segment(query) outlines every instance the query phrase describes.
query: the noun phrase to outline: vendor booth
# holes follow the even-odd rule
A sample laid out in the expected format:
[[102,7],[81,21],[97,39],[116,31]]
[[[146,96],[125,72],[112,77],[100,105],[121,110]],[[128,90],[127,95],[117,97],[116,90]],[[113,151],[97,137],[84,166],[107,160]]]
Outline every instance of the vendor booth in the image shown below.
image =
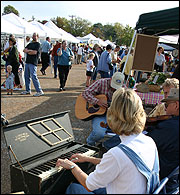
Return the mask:
[[[137,36],[135,35],[142,35],[152,37],[156,37],[159,38],[160,36],[163,41],[162,37],[165,36],[177,36],[179,33],[179,7],[175,7],[177,8],[173,8],[154,12],[146,13],[140,15],[136,25],[134,34],[131,43],[125,64],[122,72],[124,73],[124,72],[132,46],[134,41]],[[148,104],[150,99],[153,97],[157,96],[157,97],[152,99],[156,100],[154,99],[158,100],[150,103],[153,104],[158,104],[163,97],[164,96],[159,93],[161,92],[150,92],[141,94],[139,91],[138,94],[145,103],[146,104]],[[165,43],[168,45],[173,47],[174,48],[178,48],[179,44],[179,38],[177,44]],[[134,58],[136,57],[134,54]],[[138,72],[138,68],[137,71],[135,72]],[[143,46],[144,45],[140,46],[143,47]],[[153,52],[155,52],[154,49]],[[134,71],[133,67],[132,68]]]

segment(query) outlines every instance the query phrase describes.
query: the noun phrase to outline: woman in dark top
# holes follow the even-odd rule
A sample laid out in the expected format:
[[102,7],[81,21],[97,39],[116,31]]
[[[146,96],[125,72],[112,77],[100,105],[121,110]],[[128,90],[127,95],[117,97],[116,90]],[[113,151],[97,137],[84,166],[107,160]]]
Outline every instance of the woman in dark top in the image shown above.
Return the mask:
[[20,82],[18,74],[19,64],[19,55],[16,45],[15,47],[16,41],[14,38],[9,38],[9,47],[10,45],[9,51],[8,49],[9,54],[7,58],[8,64],[10,64],[12,67],[12,71],[15,76],[15,85],[18,86],[20,85]]

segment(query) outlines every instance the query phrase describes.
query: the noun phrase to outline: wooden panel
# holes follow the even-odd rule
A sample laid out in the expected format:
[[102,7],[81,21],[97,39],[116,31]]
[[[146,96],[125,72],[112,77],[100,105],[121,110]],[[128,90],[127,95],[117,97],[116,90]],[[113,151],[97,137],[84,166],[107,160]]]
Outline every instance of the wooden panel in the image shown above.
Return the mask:
[[160,37],[145,35],[141,34],[137,34],[136,38],[134,56],[133,60],[133,64],[132,68],[133,70],[137,70],[149,72],[153,71],[154,67],[154,65],[156,54],[159,38]]

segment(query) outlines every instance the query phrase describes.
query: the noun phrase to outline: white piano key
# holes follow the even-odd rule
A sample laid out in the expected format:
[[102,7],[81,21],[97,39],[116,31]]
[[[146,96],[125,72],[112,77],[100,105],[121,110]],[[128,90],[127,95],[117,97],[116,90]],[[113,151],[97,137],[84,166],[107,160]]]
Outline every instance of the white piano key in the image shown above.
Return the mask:
[[[41,180],[43,181],[47,179],[51,176],[55,174],[56,173],[60,172],[63,168],[64,167],[52,167],[50,170],[46,171],[39,175],[38,176],[43,179]],[[84,155],[91,156],[95,154],[95,151],[94,150],[90,150],[90,148],[87,152],[83,153]]]

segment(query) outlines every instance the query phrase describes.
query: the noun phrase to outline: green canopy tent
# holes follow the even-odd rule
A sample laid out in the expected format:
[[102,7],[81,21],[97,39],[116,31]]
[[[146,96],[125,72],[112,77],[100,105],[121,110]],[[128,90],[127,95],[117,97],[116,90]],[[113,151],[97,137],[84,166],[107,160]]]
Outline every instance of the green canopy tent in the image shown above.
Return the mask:
[[138,33],[150,35],[159,35],[157,36],[164,35],[168,35],[179,34],[179,7],[175,7],[177,8],[174,8],[158,11],[141,14],[137,23],[135,29]]

